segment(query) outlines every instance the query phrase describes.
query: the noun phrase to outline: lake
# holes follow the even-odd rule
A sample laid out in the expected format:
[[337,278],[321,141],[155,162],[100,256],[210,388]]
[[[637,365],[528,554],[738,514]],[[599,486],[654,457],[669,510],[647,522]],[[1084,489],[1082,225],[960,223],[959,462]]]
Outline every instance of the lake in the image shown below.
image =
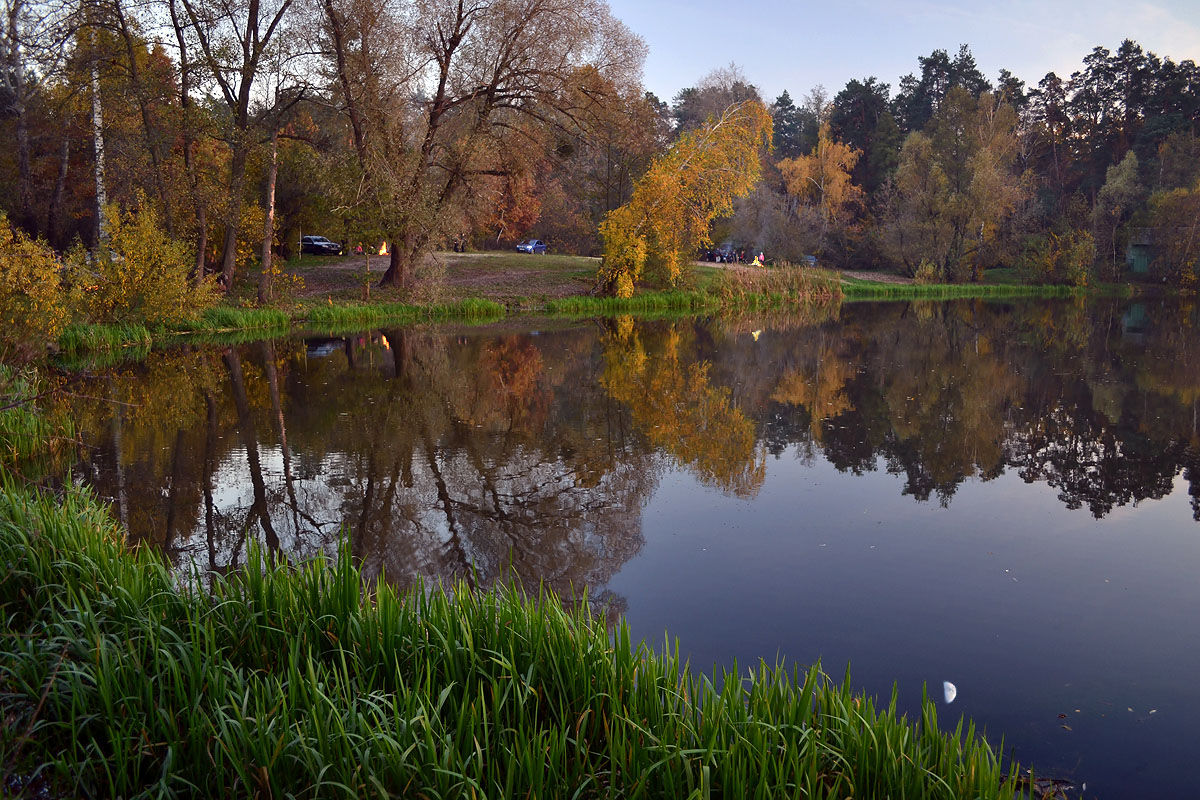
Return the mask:
[[[420,577],[461,578],[479,587],[510,578],[568,594],[586,589],[595,608],[625,616],[635,635],[660,644],[667,631],[697,671],[766,661],[814,662],[839,679],[849,663],[854,686],[887,696],[895,683],[903,708],[917,709],[924,684],[937,699],[944,726],[966,714],[1040,774],[1086,782],[1089,796],[1183,795],[1193,791],[1194,725],[1200,709],[1200,315],[1195,304],[1171,300],[861,303],[824,311],[718,319],[517,320],[483,327],[422,327],[231,346],[190,346],[154,353],[142,362],[72,374],[69,408],[84,441],[73,476],[109,500],[134,539],[162,549],[181,574],[223,572],[244,562],[251,539],[294,560],[349,552],[367,571],[404,587]],[[945,707],[941,682],[954,682],[958,699]]]

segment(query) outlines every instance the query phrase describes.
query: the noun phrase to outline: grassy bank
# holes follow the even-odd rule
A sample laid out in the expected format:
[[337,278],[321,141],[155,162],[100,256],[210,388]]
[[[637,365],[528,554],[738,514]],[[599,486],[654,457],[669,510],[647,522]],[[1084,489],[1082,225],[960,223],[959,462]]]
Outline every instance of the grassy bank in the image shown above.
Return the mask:
[[[880,282],[846,277],[830,270],[780,267],[764,270],[698,267],[690,290],[642,291],[630,298],[597,297],[585,294],[552,297],[516,296],[508,286],[495,297],[469,296],[448,302],[421,304],[391,301],[365,302],[327,297],[319,302],[308,301],[288,308],[247,308],[220,305],[193,319],[150,330],[140,325],[78,325],[70,327],[59,339],[60,357],[68,363],[82,359],[83,354],[106,354],[113,360],[142,356],[155,342],[191,341],[228,343],[286,334],[294,328],[332,333],[434,321],[491,321],[516,314],[529,314],[574,317],[625,314],[669,314],[734,312],[777,309],[850,300],[939,300],[965,298],[1053,298],[1127,291],[1127,287],[1107,286],[1089,289],[1016,283],[987,283],[922,285]],[[594,271],[592,260],[565,256],[543,259],[497,255],[472,259],[468,266],[489,282],[510,262],[544,271],[535,277],[579,285],[580,261]],[[527,276],[531,292],[541,285]]]
[[0,710],[9,722],[0,730],[6,791],[25,787],[41,796],[388,797],[833,797],[1012,798],[996,756],[968,725],[941,733],[932,703],[916,720],[831,682],[814,669],[789,673],[764,667],[725,678],[721,690],[690,675],[677,656],[633,645],[623,624],[613,636],[585,610],[567,611],[551,597],[530,598],[504,588],[477,596],[461,586],[402,595],[381,584],[364,598],[361,577],[346,556],[336,566],[272,567],[254,555],[244,571],[215,580],[211,594],[178,590],[154,551],[126,549],[106,510],[85,495],[41,497],[0,484],[0,608],[9,629],[0,642]]
[[1089,290],[1069,286],[1055,285],[971,283],[967,284],[914,284],[880,283],[848,279],[841,289],[846,300],[879,299],[905,300],[909,299],[940,300],[979,298],[1062,298],[1089,294]]

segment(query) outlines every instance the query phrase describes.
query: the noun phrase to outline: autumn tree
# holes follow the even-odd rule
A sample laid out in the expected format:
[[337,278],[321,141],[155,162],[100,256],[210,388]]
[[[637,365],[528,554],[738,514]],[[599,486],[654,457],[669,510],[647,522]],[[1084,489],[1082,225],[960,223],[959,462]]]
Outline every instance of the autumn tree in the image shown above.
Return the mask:
[[[209,85],[214,86],[228,113],[224,137],[229,148],[228,193],[221,261],[221,282],[226,288],[231,287],[236,267],[239,230],[241,225],[249,155],[261,136],[259,125],[264,117],[278,117],[279,91],[264,103],[257,95],[265,77],[275,48],[289,33],[286,29],[293,0],[245,0],[231,3],[214,0],[179,0],[187,16],[175,15],[176,24],[185,18],[197,42],[196,59],[204,66]],[[294,105],[299,95],[292,92],[286,103]]]
[[765,462],[757,443],[753,421],[734,403],[729,388],[716,383],[710,375],[711,363],[697,360],[685,350],[681,329],[673,326],[660,336],[639,333],[628,316],[617,320],[604,340],[605,366],[600,382],[609,395],[629,408],[632,422],[654,447],[662,449],[695,474],[700,481],[740,497],[754,497],[765,480]]
[[1003,223],[1021,201],[1026,190],[1015,171],[1017,117],[1013,109],[986,92],[977,99],[964,89],[955,88],[949,92],[925,131],[910,134],[905,142],[886,214],[884,237],[892,257],[912,276],[923,262],[932,265],[941,279],[960,280],[976,277],[986,265],[1004,230]]
[[712,70],[694,86],[683,89],[673,98],[672,107],[676,133],[680,135],[703,127],[711,117],[719,116],[729,107],[749,101],[763,102],[758,87],[752,84],[736,64],[731,63],[726,66]]
[[465,218],[496,208],[523,179],[522,170],[529,162],[522,153],[531,135],[536,139],[542,126],[558,127],[583,112],[572,88],[581,68],[592,67],[618,85],[627,86],[638,82],[644,45],[615,19],[601,0],[490,0],[469,5],[443,0],[410,8],[380,0],[327,0],[323,3],[326,67],[337,88],[337,105],[350,125],[355,152],[355,171],[361,178],[351,188],[349,203],[370,208],[390,241],[390,262],[382,283],[402,288],[423,253],[463,227]]
[[1153,266],[1158,273],[1185,290],[1194,291],[1200,286],[1200,179],[1190,188],[1177,188],[1154,193],[1149,200],[1149,218],[1152,240],[1157,248],[1157,257]]
[[[654,157],[662,151],[671,135],[667,117],[652,96],[636,87],[618,87],[591,68],[582,71],[572,91],[581,94],[576,105],[587,110],[545,137],[544,154],[532,184],[538,209],[535,225],[541,238],[553,241],[556,251],[595,254],[599,252],[598,229],[606,214],[629,201],[635,182],[645,171]],[[603,98],[603,102],[587,102],[586,95]]]
[[1107,277],[1115,277],[1124,262],[1124,252],[1128,237],[1126,226],[1140,206],[1145,194],[1145,190],[1139,178],[1139,165],[1137,155],[1130,150],[1120,163],[1108,168],[1105,183],[1097,195],[1093,213],[1094,235],[1098,245],[1098,257]]
[[810,154],[780,161],[777,166],[783,176],[788,193],[819,212],[821,223],[816,249],[824,251],[829,232],[842,230],[851,220],[855,208],[865,196],[861,188],[852,183],[851,176],[862,152],[832,138],[829,120],[820,125],[817,144]]
[[626,297],[632,296],[636,283],[645,275],[662,284],[677,285],[696,250],[709,242],[709,227],[714,219],[732,213],[734,199],[750,193],[761,175],[760,151],[771,144],[772,120],[763,103],[752,100],[729,107],[718,117],[711,118],[702,128],[682,135],[667,153],[656,159],[635,187],[630,202],[608,214],[600,229],[605,249],[597,280],[597,289],[604,294]]

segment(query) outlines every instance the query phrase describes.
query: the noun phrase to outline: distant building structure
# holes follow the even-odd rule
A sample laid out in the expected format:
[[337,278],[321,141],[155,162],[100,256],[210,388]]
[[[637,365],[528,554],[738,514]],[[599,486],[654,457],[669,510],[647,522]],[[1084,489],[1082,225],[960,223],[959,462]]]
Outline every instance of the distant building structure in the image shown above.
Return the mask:
[[1126,264],[1129,270],[1135,274],[1148,274],[1155,255],[1153,232],[1151,228],[1135,228],[1131,231],[1126,253]]

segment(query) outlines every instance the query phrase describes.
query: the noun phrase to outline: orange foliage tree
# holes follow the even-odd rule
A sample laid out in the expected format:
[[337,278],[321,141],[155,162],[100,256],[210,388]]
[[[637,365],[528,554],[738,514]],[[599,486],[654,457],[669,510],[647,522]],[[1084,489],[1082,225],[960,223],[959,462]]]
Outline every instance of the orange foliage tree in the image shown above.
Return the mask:
[[656,159],[634,188],[630,201],[607,215],[599,230],[603,243],[603,256],[596,287],[605,294],[629,298],[643,274],[663,285],[677,285],[693,252],[709,243],[709,226],[714,219],[732,214],[734,199],[749,194],[761,177],[760,148],[771,146],[772,118],[761,102],[751,100],[730,106],[720,117],[713,117],[702,128],[682,135],[667,153]]
[[777,165],[783,177],[788,194],[817,209],[822,220],[818,247],[823,248],[826,235],[829,231],[845,225],[851,217],[854,209],[863,199],[863,190],[852,182],[851,175],[862,154],[859,150],[832,138],[829,121],[820,124],[817,145],[810,154],[780,161]]

